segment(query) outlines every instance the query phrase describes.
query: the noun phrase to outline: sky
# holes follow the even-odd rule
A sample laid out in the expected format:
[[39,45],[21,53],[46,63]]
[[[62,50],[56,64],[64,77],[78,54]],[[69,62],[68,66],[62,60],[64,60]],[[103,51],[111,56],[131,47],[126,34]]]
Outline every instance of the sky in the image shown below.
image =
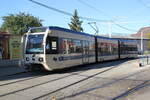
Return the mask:
[[[77,9],[79,16],[86,17],[94,19],[105,20],[103,21],[94,21],[82,19],[79,19],[83,21],[83,22],[82,26],[84,30],[84,32],[91,34],[95,34],[95,32],[91,26],[88,23],[96,22],[99,31],[98,35],[109,35],[110,32],[113,35],[119,35],[124,36],[135,33],[141,28],[144,27],[149,27],[150,25],[150,0],[34,0],[36,1],[44,4],[50,7],[52,7],[73,14],[74,10]],[[20,12],[23,12],[28,13],[39,18],[43,20],[42,24],[44,25],[42,26],[57,26],[67,28],[69,28],[68,24],[71,20],[71,16],[66,15],[52,10],[36,4],[32,2],[29,0],[0,0],[0,24],[1,26],[3,22],[2,18],[3,16],[7,16],[10,14],[16,14]],[[93,25],[95,24],[90,24]]]

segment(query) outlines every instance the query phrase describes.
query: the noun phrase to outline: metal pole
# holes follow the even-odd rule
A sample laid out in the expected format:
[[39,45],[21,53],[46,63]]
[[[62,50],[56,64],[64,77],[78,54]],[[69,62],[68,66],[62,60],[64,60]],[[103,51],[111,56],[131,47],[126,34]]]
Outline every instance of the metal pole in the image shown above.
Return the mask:
[[112,22],[108,22],[109,32],[109,38],[113,37],[112,36]]
[[147,56],[147,66],[148,64],[148,54]]
[[143,31],[141,31],[141,52],[143,55]]

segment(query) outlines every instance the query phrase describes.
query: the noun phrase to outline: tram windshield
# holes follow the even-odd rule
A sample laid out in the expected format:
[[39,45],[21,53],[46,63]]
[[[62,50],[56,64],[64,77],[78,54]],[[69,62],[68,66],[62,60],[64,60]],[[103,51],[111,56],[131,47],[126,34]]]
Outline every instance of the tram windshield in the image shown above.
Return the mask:
[[37,35],[29,35],[27,40],[26,53],[27,54],[36,54],[34,53],[42,54],[44,52],[43,43],[42,45],[43,41],[44,34],[39,34]]

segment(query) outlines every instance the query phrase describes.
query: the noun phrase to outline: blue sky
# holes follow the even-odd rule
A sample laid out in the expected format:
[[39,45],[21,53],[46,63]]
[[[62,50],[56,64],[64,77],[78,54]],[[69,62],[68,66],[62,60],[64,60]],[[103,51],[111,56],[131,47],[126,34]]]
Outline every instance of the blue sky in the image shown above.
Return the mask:
[[[149,14],[150,8],[150,0],[34,0],[42,3],[55,8],[71,13],[73,13],[75,9],[77,9],[80,16],[98,19],[103,20],[113,20],[113,21],[121,26],[131,29],[130,31],[119,27],[113,23],[111,25],[111,32],[115,35],[125,35],[135,33],[142,27],[146,27],[150,26],[150,12]],[[2,25],[2,16],[6,16],[9,14],[15,14],[19,12],[24,12],[32,14],[34,16],[38,17],[43,20],[43,25],[46,26],[58,26],[66,28],[69,28],[68,24],[70,21],[70,16],[64,15],[62,14],[48,9],[33,3],[28,0],[1,0],[0,3],[0,25]],[[96,22],[99,29],[99,34],[106,34],[106,35],[110,32],[109,29],[110,29],[108,23],[104,22]],[[91,33],[89,34],[93,34],[95,33],[92,28],[87,23],[92,21],[83,20],[83,24],[84,32]],[[86,3],[93,7],[90,7],[86,5],[85,4]],[[136,31],[131,31],[131,30],[135,30]]]

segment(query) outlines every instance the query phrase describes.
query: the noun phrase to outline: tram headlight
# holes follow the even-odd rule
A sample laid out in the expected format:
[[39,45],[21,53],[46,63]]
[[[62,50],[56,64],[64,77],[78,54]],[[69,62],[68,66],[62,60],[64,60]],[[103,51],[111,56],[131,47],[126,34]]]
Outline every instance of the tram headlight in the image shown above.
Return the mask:
[[26,61],[29,61],[29,57],[26,57]]
[[41,62],[43,62],[43,58],[41,56],[38,60]]

